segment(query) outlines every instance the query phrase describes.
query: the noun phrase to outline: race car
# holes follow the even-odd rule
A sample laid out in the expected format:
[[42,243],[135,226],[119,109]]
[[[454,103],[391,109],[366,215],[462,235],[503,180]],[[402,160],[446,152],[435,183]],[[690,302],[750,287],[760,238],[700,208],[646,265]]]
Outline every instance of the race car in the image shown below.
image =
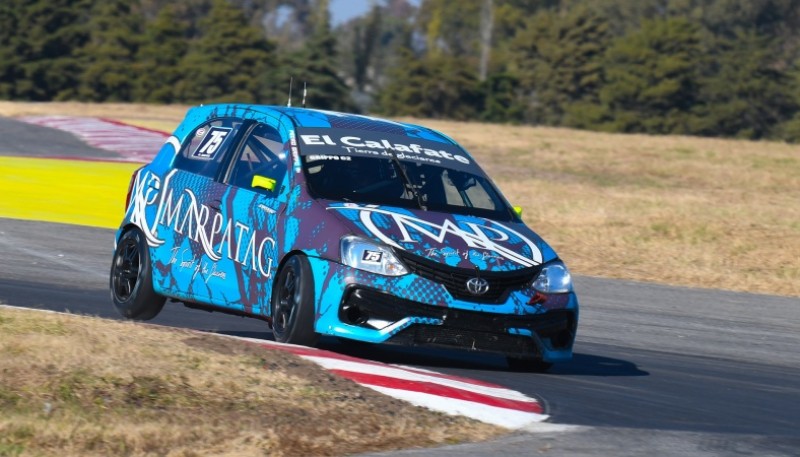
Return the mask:
[[520,209],[512,207],[471,155],[446,135],[422,126],[353,114],[292,107],[233,104],[218,104],[192,107],[152,161],[133,173],[128,191],[127,209],[116,236],[110,279],[112,303],[125,318],[144,320],[156,317],[168,299],[190,307],[265,319],[278,342],[314,346],[322,334],[368,343],[454,348],[504,355],[513,369],[545,370],[554,362],[570,360],[578,322],[578,304],[569,271],[550,246],[522,222]]

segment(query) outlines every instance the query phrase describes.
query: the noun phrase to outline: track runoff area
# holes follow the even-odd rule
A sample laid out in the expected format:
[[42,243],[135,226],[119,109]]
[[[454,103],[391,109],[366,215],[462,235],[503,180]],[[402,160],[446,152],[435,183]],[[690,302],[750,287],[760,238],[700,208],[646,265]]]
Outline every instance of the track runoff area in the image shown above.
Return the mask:
[[[76,136],[88,145],[110,152],[106,158],[61,157],[58,150],[44,158],[0,157],[0,173],[9,178],[0,182],[0,193],[17,196],[0,202],[0,213],[11,218],[116,229],[124,209],[125,195],[131,174],[142,164],[150,161],[170,135],[166,133],[106,119],[60,116],[33,116],[18,119],[31,124],[63,130]],[[560,426],[542,423],[548,418],[540,401],[521,393],[498,385],[416,368],[373,362],[329,351],[238,337],[245,344],[256,344],[270,349],[286,351],[313,362],[338,375],[390,396],[440,412],[462,415],[485,422],[513,429],[529,430],[554,429]]]

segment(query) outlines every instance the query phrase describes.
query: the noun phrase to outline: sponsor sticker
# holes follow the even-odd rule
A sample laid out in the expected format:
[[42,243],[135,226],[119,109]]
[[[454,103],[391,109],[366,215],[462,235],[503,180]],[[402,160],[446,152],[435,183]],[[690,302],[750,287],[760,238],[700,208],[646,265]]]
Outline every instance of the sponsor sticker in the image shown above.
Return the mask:
[[362,260],[364,263],[375,264],[380,264],[382,260],[383,253],[379,251],[365,250],[362,256]]
[[225,278],[225,273],[213,266],[224,257],[246,268],[253,270],[265,278],[271,278],[276,250],[276,240],[268,233],[242,221],[227,217],[205,204],[192,189],[172,186],[171,181],[178,170],[174,169],[165,176],[164,181],[150,171],[138,176],[133,195],[131,222],[141,228],[150,247],[166,246],[168,240],[177,236],[186,237],[201,247],[205,257],[201,259],[192,249],[171,248],[172,254],[168,264],[181,269],[192,268],[194,275],[202,274],[206,277]]
[[212,160],[217,152],[230,134],[233,128],[227,127],[220,127],[216,126],[209,129],[206,135],[193,153],[193,157],[208,160]]
[[297,141],[294,129],[289,131],[290,139],[290,149],[291,151],[294,170],[296,174],[301,172],[301,166],[300,162]]
[[308,155],[307,158],[307,162],[324,161],[331,161],[329,160],[338,161],[350,161],[353,159],[349,156],[327,155]]
[[306,128],[299,132],[300,153],[307,157],[307,161],[332,160],[344,160],[344,157],[368,157],[389,158],[396,157],[400,160],[427,164],[432,164],[464,171],[476,169],[470,156],[455,144],[439,142],[426,139],[365,130],[310,128]]

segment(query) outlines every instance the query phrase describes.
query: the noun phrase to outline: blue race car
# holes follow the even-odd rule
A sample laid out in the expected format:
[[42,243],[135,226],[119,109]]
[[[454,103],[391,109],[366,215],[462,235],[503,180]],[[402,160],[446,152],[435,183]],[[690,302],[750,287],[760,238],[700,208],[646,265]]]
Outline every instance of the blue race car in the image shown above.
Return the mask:
[[230,313],[267,320],[278,342],[313,346],[322,334],[363,342],[446,347],[504,355],[513,369],[543,370],[553,362],[571,359],[578,318],[578,304],[568,269],[551,248],[522,222],[521,217],[467,152],[447,136],[425,127],[356,115],[292,107],[223,104],[193,107],[151,163],[134,172],[129,189],[126,213],[118,231],[110,277],[111,297],[118,312],[127,318],[145,320],[157,316],[168,298],[193,308]]

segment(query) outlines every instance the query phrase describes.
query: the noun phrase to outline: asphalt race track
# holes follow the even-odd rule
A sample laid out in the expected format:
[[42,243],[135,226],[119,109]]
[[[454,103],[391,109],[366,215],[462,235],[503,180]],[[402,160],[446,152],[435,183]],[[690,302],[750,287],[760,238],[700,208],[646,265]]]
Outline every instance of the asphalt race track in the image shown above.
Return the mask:
[[[360,346],[343,348],[335,342],[324,342],[326,348],[392,363],[404,363],[500,384],[542,399],[554,423],[582,426],[568,432],[518,433],[496,442],[421,451],[406,451],[390,455],[482,456],[487,454],[570,456],[687,456],[799,456],[800,446],[800,299],[709,290],[689,289],[578,276],[576,286],[582,306],[575,360],[556,366],[550,374],[509,373],[501,359],[468,354]],[[117,318],[110,304],[107,282],[112,252],[113,230],[4,219],[0,218],[0,303]],[[169,303],[153,323],[268,339],[272,338],[265,322],[188,309]],[[48,136],[39,130],[23,139],[13,137],[18,130],[0,118],[0,131],[5,133],[6,146],[0,146],[0,155],[21,155],[22,145],[35,151],[46,150]],[[53,138],[74,148],[67,138]]]

